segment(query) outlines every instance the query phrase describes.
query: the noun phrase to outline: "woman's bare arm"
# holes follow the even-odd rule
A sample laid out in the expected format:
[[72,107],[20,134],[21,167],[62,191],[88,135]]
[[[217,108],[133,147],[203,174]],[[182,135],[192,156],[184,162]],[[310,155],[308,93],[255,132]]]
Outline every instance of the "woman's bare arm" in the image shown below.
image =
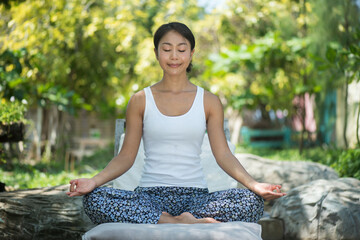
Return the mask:
[[112,159],[106,167],[102,171],[92,178],[88,179],[86,178],[70,180],[70,191],[66,193],[70,196],[80,196],[89,193],[95,188],[100,186],[120,176],[130,169],[134,162],[137,154],[142,135],[142,128],[143,114],[145,107],[145,96],[143,91],[140,91],[131,98],[128,104],[126,115],[126,132],[123,144],[120,153]]
[[223,110],[222,105],[218,97],[206,91],[204,102],[207,122],[207,129],[210,143],[213,154],[219,166],[230,176],[251,190],[260,195],[264,198],[269,200],[286,195],[280,191],[281,186],[272,184],[260,183],[253,179],[250,175],[244,168],[235,156],[233,155],[228,146],[223,127],[224,119],[224,114]]
[[126,115],[126,128],[124,141],[121,149],[118,155],[114,157],[104,169],[100,173],[93,177],[93,179],[96,183],[96,186],[100,186],[120,176],[130,169],[133,164],[137,154],[142,135],[142,127],[143,119],[144,103],[145,103],[143,91],[134,95],[130,100],[128,104]]

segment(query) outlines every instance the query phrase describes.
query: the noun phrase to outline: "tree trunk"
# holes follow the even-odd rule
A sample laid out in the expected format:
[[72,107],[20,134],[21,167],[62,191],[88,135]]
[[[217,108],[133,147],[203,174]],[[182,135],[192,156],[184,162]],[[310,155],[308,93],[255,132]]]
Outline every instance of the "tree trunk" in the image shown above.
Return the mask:
[[66,148],[66,144],[70,143],[70,139],[69,135],[72,135],[66,127],[68,119],[67,118],[65,113],[59,110],[58,115],[58,126],[57,128],[55,146],[56,152],[55,156],[57,161],[63,161],[65,157]]
[[357,146],[360,147],[360,140],[359,133],[359,129],[360,121],[359,123],[360,119],[360,104],[359,102],[358,109],[357,119],[356,126],[357,124],[356,130]]
[[55,146],[58,124],[58,110],[56,106],[52,106],[48,109],[47,113],[48,117],[47,120],[48,122],[47,127],[46,142],[44,158],[46,162],[50,161],[50,160],[52,157],[52,147]]
[[300,96],[301,100],[299,101],[303,103],[304,104],[300,105],[301,109],[301,119],[302,127],[300,140],[299,149],[299,153],[301,156],[303,151],[304,145],[304,137],[306,130],[305,117],[306,119],[306,110],[305,97],[305,93]]
[[[347,137],[346,136],[347,132],[348,112],[348,92],[349,78],[349,74],[350,74],[346,69],[345,72],[345,109],[345,118],[344,122],[343,137],[346,150],[348,147]],[[350,11],[351,1],[347,0],[348,1],[344,1],[344,27],[346,35],[345,44],[346,48],[349,49],[350,43],[350,32],[349,27],[350,25],[348,17],[349,11]]]
[[343,137],[346,150],[348,147],[347,136],[346,138],[347,130],[348,114],[348,75],[346,72],[346,76],[345,91],[345,107],[344,105],[345,113],[344,120]]
[[43,115],[43,111],[42,107],[38,106],[37,109],[37,114],[36,129],[34,133],[34,139],[36,150],[36,160],[40,160],[41,158],[41,145],[42,125]]
[[[299,153],[301,156],[303,151],[304,145],[304,137],[306,130],[305,117],[306,119],[306,113],[305,94],[307,93],[303,93],[301,96],[303,104],[302,109],[301,118],[302,124],[302,128],[300,142],[299,149]],[[305,18],[304,17],[303,34],[305,38],[307,34],[307,30],[306,15],[307,14],[306,7],[306,0],[303,0],[303,10]],[[306,69],[307,65],[306,58],[304,60],[304,66],[303,64],[304,69],[303,82],[303,86],[307,86],[307,74]]]

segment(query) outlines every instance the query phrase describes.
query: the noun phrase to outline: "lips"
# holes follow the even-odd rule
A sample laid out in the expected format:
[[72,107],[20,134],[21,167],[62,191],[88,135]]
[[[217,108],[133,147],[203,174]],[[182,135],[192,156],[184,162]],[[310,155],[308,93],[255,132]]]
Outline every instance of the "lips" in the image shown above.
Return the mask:
[[176,68],[180,66],[182,64],[168,64],[168,66],[172,68]]

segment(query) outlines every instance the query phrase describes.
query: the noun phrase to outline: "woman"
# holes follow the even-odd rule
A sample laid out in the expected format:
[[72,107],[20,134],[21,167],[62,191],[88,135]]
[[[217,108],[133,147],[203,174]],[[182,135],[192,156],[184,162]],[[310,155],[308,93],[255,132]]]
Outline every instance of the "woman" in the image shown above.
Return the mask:
[[[191,83],[187,78],[187,74],[191,69],[191,63],[195,48],[195,39],[190,29],[182,23],[173,22],[161,26],[154,35],[154,51],[157,59],[163,71],[163,78],[157,83],[133,95],[128,104],[126,115],[126,132],[124,142],[119,154],[111,160],[105,169],[91,179],[76,179],[71,181],[69,196],[79,196],[84,195],[84,210],[94,223],[117,222],[146,223],[210,223],[236,221],[257,222],[263,214],[263,199],[268,200],[275,199],[285,195],[280,190],[281,186],[257,182],[250,176],[231,152],[228,147],[223,128],[224,115],[221,102],[218,97]],[[231,189],[212,193],[208,192],[206,182],[201,168],[200,161],[201,145],[205,132],[207,130],[212,151],[218,164],[225,172],[249,189]],[[98,187],[125,173],[133,165],[139,146],[142,137],[143,138],[146,159],[143,172],[139,186],[133,191],[126,191],[110,188]]]

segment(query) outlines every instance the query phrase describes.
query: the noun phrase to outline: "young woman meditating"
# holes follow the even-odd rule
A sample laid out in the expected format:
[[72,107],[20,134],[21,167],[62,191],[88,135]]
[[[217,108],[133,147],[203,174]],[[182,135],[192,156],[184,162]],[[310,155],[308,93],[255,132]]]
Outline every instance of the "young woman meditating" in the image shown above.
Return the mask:
[[[263,214],[263,201],[278,198],[286,194],[281,192],[281,186],[255,181],[245,170],[229,149],[223,129],[224,115],[222,105],[218,97],[191,83],[187,78],[187,74],[191,69],[191,63],[195,48],[195,39],[190,29],[182,23],[172,22],[161,26],[154,35],[154,51],[159,64],[163,71],[163,77],[159,82],[140,91],[133,95],[128,104],[126,115],[126,133],[120,153],[112,159],[105,169],[92,178],[71,180],[68,196],[78,196],[85,195],[83,201],[85,212],[93,222],[98,224],[109,222],[144,223],[210,223],[236,221],[257,222]],[[212,151],[219,166],[230,176],[249,189],[232,189],[209,193],[200,162],[201,145],[206,131],[207,131]],[[145,154],[144,167],[139,186],[133,191],[128,191],[100,186],[120,176],[130,169],[133,164],[137,154],[141,138],[143,139]]]

